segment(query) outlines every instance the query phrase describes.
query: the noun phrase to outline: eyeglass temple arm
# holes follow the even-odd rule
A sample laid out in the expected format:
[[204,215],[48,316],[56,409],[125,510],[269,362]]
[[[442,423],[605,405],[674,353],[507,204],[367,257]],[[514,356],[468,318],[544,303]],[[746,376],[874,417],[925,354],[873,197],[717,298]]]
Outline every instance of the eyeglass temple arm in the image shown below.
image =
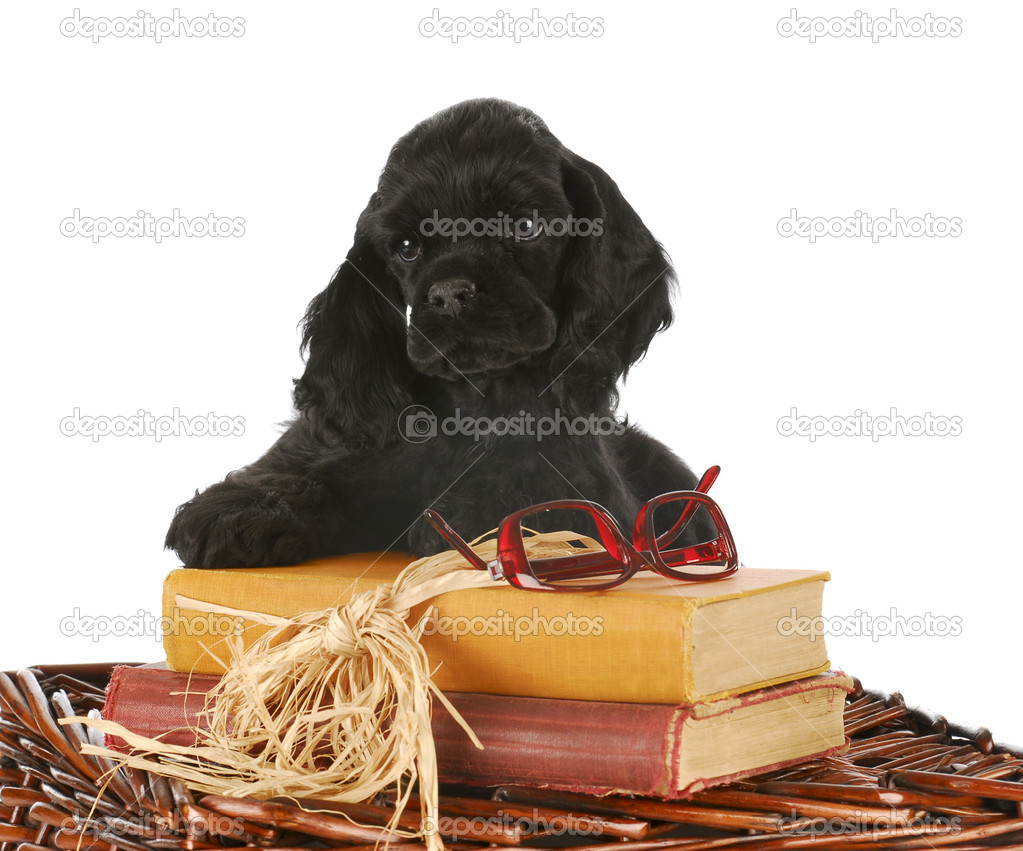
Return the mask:
[[[689,501],[679,518],[669,531],[657,538],[656,543],[659,548],[670,545],[686,526],[700,506],[696,503]],[[696,485],[692,490],[702,493],[707,493],[718,477],[721,469],[719,465],[714,465],[706,470]]]
[[563,581],[569,579],[621,573],[623,569],[621,562],[609,557],[608,552],[602,551],[540,559],[531,561],[531,570],[538,579],[549,581]]
[[431,509],[424,510],[424,516],[433,527],[469,561],[472,566],[481,570],[487,570],[487,564],[469,545],[464,539],[455,532],[439,514]]

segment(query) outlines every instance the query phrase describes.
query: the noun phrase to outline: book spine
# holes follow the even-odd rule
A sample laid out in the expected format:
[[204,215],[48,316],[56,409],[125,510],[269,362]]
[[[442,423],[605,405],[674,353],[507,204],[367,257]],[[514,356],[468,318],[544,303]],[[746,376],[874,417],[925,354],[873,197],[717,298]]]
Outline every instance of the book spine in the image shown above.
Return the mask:
[[[104,719],[114,721],[136,734],[150,738],[156,738],[172,744],[190,747],[199,744],[195,730],[207,728],[202,716],[205,705],[205,695],[219,683],[220,676],[204,674],[185,674],[163,669],[123,666],[114,669],[107,687],[103,715]],[[112,749],[125,752],[128,746],[121,738],[107,735],[106,745]]]
[[[670,767],[677,765],[677,708],[670,706],[571,701],[461,693],[447,696],[484,745],[482,752],[473,745],[464,731],[439,702],[434,704],[433,727],[440,781],[480,786],[513,783],[543,785],[589,793],[623,792],[665,796],[676,791]],[[144,736],[186,746],[198,744],[195,729],[204,729],[205,692],[219,683],[219,676],[183,674],[164,670],[118,667],[108,688],[103,717]],[[124,752],[124,741],[108,735],[108,747]]]
[[[815,582],[814,603],[800,607],[799,616],[817,617],[826,574],[796,571],[749,571],[688,598],[671,593],[615,593],[543,594],[502,586],[449,592],[411,610],[409,623],[417,623],[432,608],[421,640],[442,691],[641,704],[691,704],[813,675],[828,668],[822,640],[769,628],[793,612],[783,592],[773,599],[779,611],[760,610],[756,627],[772,649],[773,664],[752,667],[730,642],[726,630],[706,636],[694,652],[694,620],[708,603],[742,607],[754,594]],[[172,670],[220,674],[231,657],[230,636],[240,634],[244,646],[249,646],[268,631],[266,616],[289,617],[343,605],[356,595],[376,589],[384,579],[371,573],[367,576],[297,575],[293,581],[283,572],[172,570],[164,584],[164,649]],[[709,694],[696,687],[693,654],[731,659],[726,668],[736,668],[737,681]],[[739,611],[732,619],[737,629],[746,627]]]
[[[413,609],[408,620],[414,624],[432,608],[433,613],[421,640],[435,672],[434,681],[442,691],[616,702],[659,704],[690,703],[700,698],[694,687],[690,651],[694,609],[673,598],[609,594],[590,600],[574,594],[542,594],[516,589],[452,591]],[[172,573],[165,584],[164,611],[166,622],[183,625],[165,632],[164,647],[169,666],[174,670],[221,674],[232,652],[220,631],[229,632],[232,616],[211,617],[201,604],[287,616],[345,604],[352,595],[376,587],[376,582],[336,583],[324,592],[324,583],[297,583],[276,597],[269,583],[256,594],[244,575],[230,585],[201,571],[183,570]],[[244,618],[240,634],[246,648],[269,630],[255,619]],[[750,683],[749,691],[762,684]]]
[[614,792],[667,796],[676,790],[671,768],[677,766],[668,734],[677,709],[671,706],[526,698],[463,693],[447,695],[485,747],[477,750],[451,715],[435,704],[433,727],[442,782],[488,785],[517,783],[598,794]]

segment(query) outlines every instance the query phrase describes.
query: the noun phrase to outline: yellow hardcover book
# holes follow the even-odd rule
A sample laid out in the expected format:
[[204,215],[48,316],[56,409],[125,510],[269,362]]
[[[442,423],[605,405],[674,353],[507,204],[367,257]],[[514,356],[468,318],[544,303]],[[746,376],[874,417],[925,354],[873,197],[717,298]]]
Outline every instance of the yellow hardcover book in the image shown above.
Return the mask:
[[[611,591],[564,594],[519,590],[505,585],[446,593],[411,611],[410,622],[431,611],[423,639],[438,687],[445,691],[615,702],[678,704],[712,700],[818,674],[829,668],[825,641],[810,628],[821,614],[826,571],[742,568],[735,576],[715,582],[681,583],[644,572]],[[285,617],[342,605],[355,594],[392,581],[409,560],[407,555],[372,553],[323,559],[292,567],[218,570],[177,569],[163,583],[164,644],[169,667],[182,672],[222,673],[229,654],[226,638],[239,628],[246,646],[269,629],[252,618],[214,613],[220,608]]]

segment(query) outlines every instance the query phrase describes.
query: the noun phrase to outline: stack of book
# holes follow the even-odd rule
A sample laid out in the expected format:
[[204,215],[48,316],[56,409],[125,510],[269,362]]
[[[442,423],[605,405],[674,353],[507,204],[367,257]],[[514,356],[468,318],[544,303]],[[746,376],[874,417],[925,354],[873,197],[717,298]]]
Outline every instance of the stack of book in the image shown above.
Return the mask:
[[[410,622],[430,612],[422,641],[435,671],[434,679],[485,745],[481,752],[439,704],[435,704],[433,723],[441,781],[480,786],[514,783],[593,793],[630,793],[670,798],[835,751],[844,747],[843,706],[852,681],[830,670],[824,640],[810,627],[820,617],[826,572],[742,568],[734,577],[714,582],[682,583],[643,573],[611,591],[564,594],[538,593],[501,585],[443,594],[411,613]],[[402,554],[360,554],[321,560],[294,567],[220,570],[176,569],[164,584],[165,667],[118,667],[110,684],[104,716],[137,733],[187,745],[195,744],[206,692],[215,685],[230,655],[227,639],[239,629],[246,646],[268,630],[245,612],[288,617],[344,604],[353,595],[394,580],[409,559]]]

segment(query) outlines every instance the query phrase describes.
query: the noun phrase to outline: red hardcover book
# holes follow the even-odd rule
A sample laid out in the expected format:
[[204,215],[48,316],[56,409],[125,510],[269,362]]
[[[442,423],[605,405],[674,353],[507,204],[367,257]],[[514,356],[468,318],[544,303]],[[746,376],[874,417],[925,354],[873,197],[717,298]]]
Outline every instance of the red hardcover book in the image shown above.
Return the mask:
[[[837,751],[845,745],[843,719],[844,697],[852,688],[851,680],[841,673],[833,672],[708,703],[678,706],[580,701],[458,693],[446,695],[485,746],[479,751],[439,703],[434,704],[433,728],[441,781],[481,786],[516,784],[601,794],[622,792],[673,799],[715,785]],[[103,716],[140,735],[188,746],[198,742],[206,692],[217,684],[219,677],[140,667],[118,667],[109,683]],[[124,751],[124,741],[110,735],[107,746]]]

